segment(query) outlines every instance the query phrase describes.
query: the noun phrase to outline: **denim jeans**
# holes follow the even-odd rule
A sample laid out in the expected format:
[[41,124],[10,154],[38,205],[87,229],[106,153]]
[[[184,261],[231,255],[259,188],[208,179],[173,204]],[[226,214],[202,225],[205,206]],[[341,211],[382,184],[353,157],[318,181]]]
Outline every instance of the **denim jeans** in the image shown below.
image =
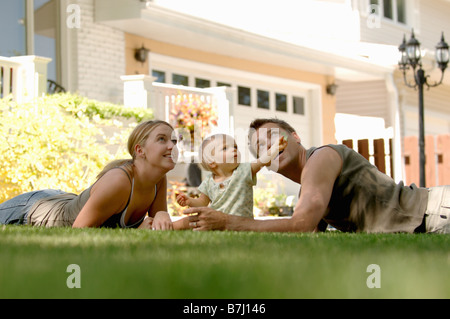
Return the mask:
[[42,190],[25,193],[17,196],[1,204],[0,205],[0,224],[9,224],[22,225],[27,223],[27,216],[30,209],[37,201],[44,198],[61,194],[65,193],[59,190],[54,190],[48,189],[46,190]]

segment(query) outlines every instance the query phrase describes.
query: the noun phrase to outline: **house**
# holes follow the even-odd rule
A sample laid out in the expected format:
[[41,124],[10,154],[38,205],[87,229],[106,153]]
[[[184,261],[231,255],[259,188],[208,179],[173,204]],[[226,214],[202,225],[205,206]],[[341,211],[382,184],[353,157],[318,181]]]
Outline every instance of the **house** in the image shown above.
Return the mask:
[[[417,157],[405,137],[418,135],[417,92],[404,86],[402,73],[398,69],[398,46],[405,35],[409,36],[412,28],[422,43],[425,69],[432,79],[440,77],[434,65],[433,53],[442,31],[450,33],[450,2],[443,0],[307,0],[301,1],[221,0],[28,0],[21,2],[7,0],[2,2],[1,24],[16,24],[18,44],[1,40],[0,55],[38,55],[52,58],[47,75],[68,90],[94,99],[122,103],[129,80],[124,75],[148,75],[135,78],[143,87],[181,85],[188,90],[203,90],[208,87],[226,87],[230,120],[227,124],[233,132],[244,131],[255,117],[276,117],[287,120],[297,129],[306,147],[351,140],[356,149],[359,141],[367,139],[367,157],[375,163],[377,158],[373,141],[381,140],[392,148],[382,146],[385,171],[397,180],[418,183],[413,170]],[[425,92],[426,134],[432,136],[450,135],[450,76],[446,76],[443,85]],[[435,163],[428,185],[450,183],[450,172],[444,172],[450,165],[450,155],[439,151],[430,163]],[[136,53],[142,47],[146,59],[136,60]],[[287,192],[294,193],[297,186],[289,185]],[[165,120],[164,112],[156,112]]]

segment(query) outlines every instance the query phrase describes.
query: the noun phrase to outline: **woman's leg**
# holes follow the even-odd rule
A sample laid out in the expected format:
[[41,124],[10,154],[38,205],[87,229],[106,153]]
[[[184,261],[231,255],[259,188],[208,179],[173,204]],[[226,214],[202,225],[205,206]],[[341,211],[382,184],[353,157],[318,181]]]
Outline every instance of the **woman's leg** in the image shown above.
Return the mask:
[[27,215],[31,207],[39,200],[47,197],[57,195],[62,193],[58,190],[40,190],[26,193],[19,195],[1,204],[0,205],[0,224],[14,224],[19,225],[26,224]]

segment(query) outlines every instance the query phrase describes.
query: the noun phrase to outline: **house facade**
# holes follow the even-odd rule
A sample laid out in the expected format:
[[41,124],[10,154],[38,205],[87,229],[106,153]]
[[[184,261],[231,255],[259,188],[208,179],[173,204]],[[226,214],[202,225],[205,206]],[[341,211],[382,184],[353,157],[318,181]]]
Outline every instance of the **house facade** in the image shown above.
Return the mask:
[[[297,129],[306,147],[352,140],[356,149],[359,140],[384,139],[386,147],[387,172],[397,180],[415,181],[413,165],[416,160],[414,152],[405,148],[405,137],[418,135],[417,92],[406,87],[397,66],[399,45],[405,33],[408,38],[412,28],[422,43],[425,69],[433,79],[438,77],[434,62],[433,53],[442,31],[450,33],[450,3],[445,0],[386,0],[280,1],[142,0],[6,0],[0,4],[15,12],[9,18],[19,20],[19,37],[23,43],[7,50],[0,46],[0,55],[40,55],[52,58],[47,75],[69,90],[91,98],[118,103],[124,103],[124,75],[147,74],[154,82],[202,89],[210,87],[227,87],[230,93],[230,124],[234,131],[244,131],[255,117],[276,117],[287,120]],[[425,92],[425,134],[432,136],[450,134],[450,76],[446,76],[443,85]],[[450,158],[438,154],[431,162],[436,162],[432,183],[450,183],[436,168],[450,166]],[[149,50],[145,61],[137,61],[135,54],[140,47]],[[374,144],[370,141],[368,149],[369,159],[374,162]]]

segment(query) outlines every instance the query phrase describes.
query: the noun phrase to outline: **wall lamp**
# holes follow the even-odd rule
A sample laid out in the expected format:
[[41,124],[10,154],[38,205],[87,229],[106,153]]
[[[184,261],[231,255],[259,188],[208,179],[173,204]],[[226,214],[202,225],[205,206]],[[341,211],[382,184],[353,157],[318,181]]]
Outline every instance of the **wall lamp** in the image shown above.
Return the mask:
[[326,86],[326,93],[332,96],[336,95],[337,89],[338,87],[339,86],[334,83],[332,84],[330,84]]
[[148,54],[150,51],[143,46],[145,45],[142,45],[142,47],[138,49],[135,50],[135,56],[134,54],[135,59],[139,62],[144,63],[147,61]]

